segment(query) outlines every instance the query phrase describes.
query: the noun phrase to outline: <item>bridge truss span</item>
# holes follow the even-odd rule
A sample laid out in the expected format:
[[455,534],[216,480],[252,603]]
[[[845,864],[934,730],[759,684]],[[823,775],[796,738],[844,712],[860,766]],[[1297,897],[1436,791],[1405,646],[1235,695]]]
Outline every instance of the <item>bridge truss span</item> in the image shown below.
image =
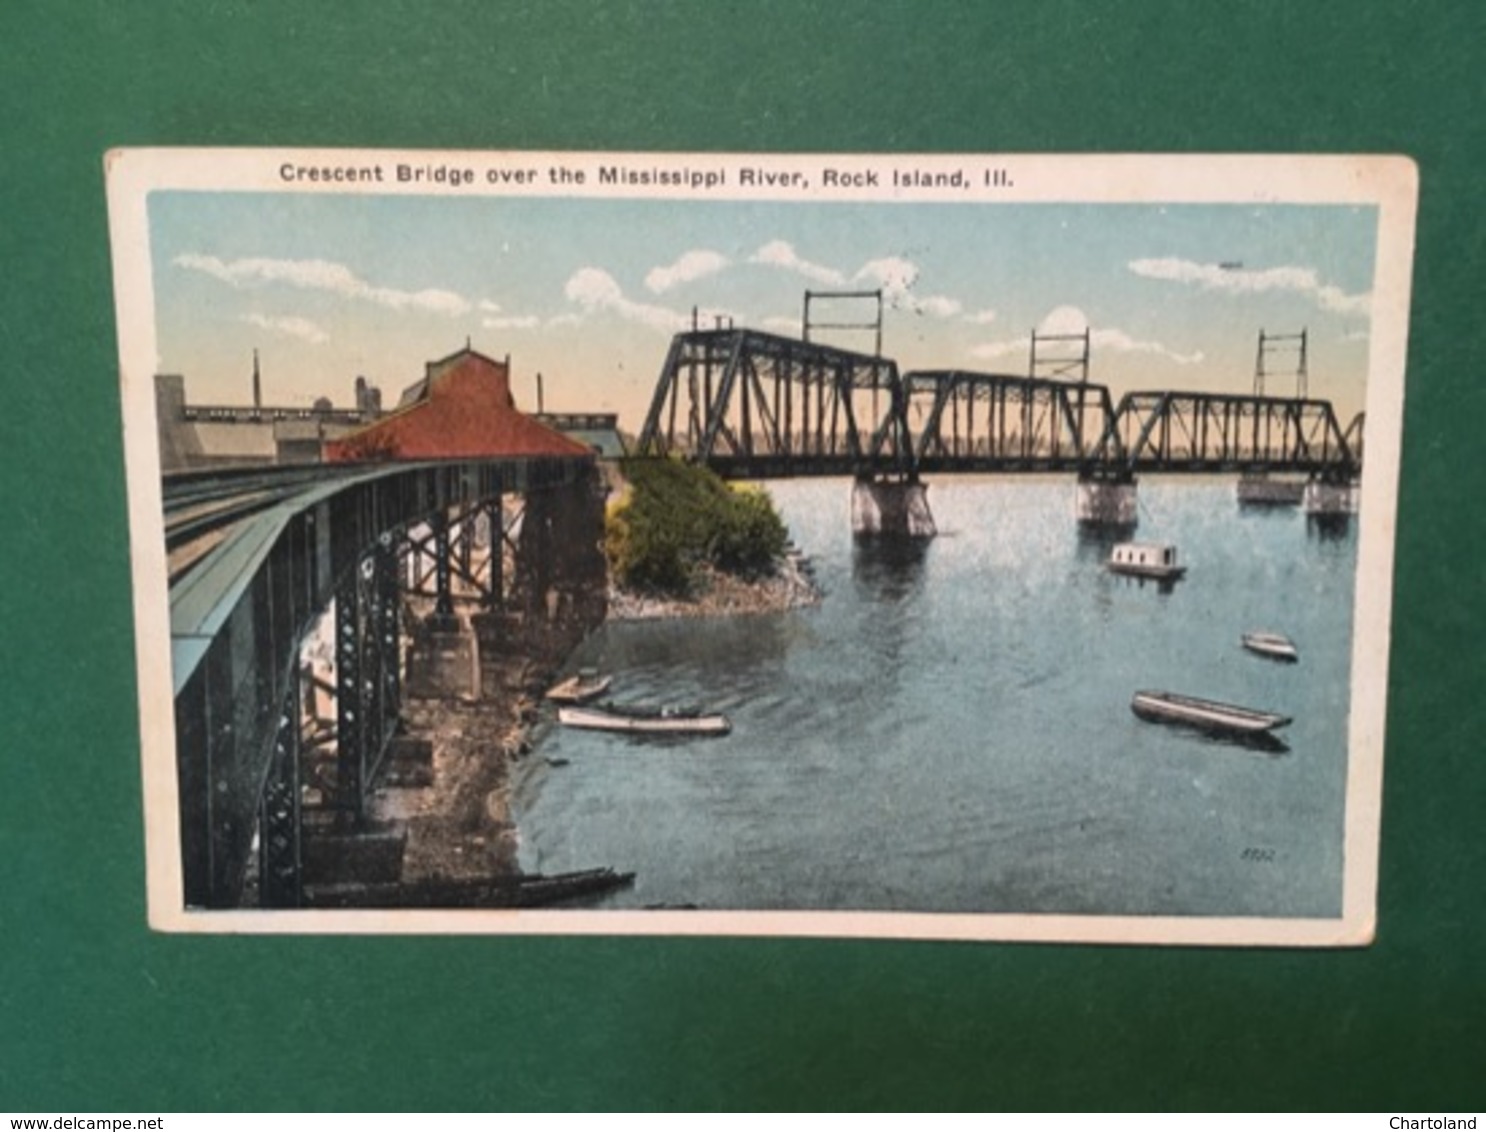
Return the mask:
[[902,378],[909,426],[912,431],[915,467],[918,472],[955,471],[976,472],[1081,470],[1095,454],[1114,416],[1112,398],[1106,386],[1042,378],[958,370],[912,371]]
[[642,456],[680,455],[706,465],[725,477],[752,479],[841,475],[905,484],[931,474],[1076,472],[1081,483],[1130,484],[1138,474],[1289,474],[1338,483],[1356,479],[1362,460],[1361,417],[1342,429],[1330,401],[1251,394],[1161,390],[1129,392],[1117,401],[1108,387],[1087,380],[1088,335],[1078,336],[1081,353],[1052,359],[1057,368],[1045,373],[1017,375],[957,369],[916,370],[901,374],[894,360],[755,330],[726,328],[678,333],[671,344],[636,450]]
[[1095,452],[1097,464],[1122,466],[1126,472],[1231,472],[1254,473],[1288,472],[1343,479],[1354,478],[1360,468],[1360,454],[1340,425],[1328,401],[1245,395],[1163,391],[1128,393],[1119,402]]
[[836,475],[910,470],[912,458],[902,387],[894,360],[753,330],[732,328],[684,332],[673,339],[638,444],[640,455],[681,454],[705,463],[722,474],[744,478],[799,475]]

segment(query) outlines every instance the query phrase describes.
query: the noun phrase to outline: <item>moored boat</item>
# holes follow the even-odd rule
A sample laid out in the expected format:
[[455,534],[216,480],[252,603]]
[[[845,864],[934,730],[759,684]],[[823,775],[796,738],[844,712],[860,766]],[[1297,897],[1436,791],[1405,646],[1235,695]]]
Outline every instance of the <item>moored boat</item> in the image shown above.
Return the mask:
[[546,698],[550,701],[560,704],[584,704],[597,698],[608,690],[612,682],[612,677],[606,676],[601,677],[594,673],[580,673],[554,685],[547,693]]
[[1178,564],[1176,548],[1168,544],[1139,543],[1129,542],[1114,545],[1106,565],[1107,569],[1114,573],[1172,583],[1182,578],[1187,568]]
[[1292,640],[1282,634],[1270,632],[1257,631],[1243,634],[1241,638],[1242,647],[1258,655],[1288,663],[1298,662],[1298,650]]
[[1192,727],[1212,734],[1244,737],[1263,736],[1290,723],[1291,717],[1230,704],[1163,691],[1137,691],[1131,700],[1131,708],[1136,715],[1148,721]]
[[649,708],[606,703],[595,707],[565,706],[559,707],[558,722],[570,727],[628,733],[672,735],[727,735],[731,729],[731,723],[725,715],[684,708]]

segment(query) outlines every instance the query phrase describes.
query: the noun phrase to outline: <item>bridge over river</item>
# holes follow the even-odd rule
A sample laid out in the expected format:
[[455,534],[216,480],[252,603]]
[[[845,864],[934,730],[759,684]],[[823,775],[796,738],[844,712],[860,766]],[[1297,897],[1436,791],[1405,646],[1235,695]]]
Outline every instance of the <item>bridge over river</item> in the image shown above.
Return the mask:
[[1343,428],[1329,401],[1250,394],[1164,390],[1129,392],[1116,401],[1107,387],[1087,381],[962,370],[919,370],[902,373],[893,359],[750,329],[718,328],[677,334],[664,363],[637,446],[641,455],[681,454],[706,464],[725,477],[750,479],[851,475],[869,484],[880,499],[928,474],[1074,472],[1080,483],[1080,516],[1092,520],[1133,520],[1136,475],[1220,473],[1303,476],[1312,483],[1315,509],[1338,508],[1362,469],[1362,415]]
[[[602,483],[591,454],[459,457],[194,472],[166,476],[163,491],[174,687],[179,830],[185,903],[191,907],[236,907],[251,877],[263,905],[294,908],[306,900],[306,799],[353,833],[364,828],[369,794],[397,748],[399,718],[411,673],[405,598],[420,594],[432,607],[419,632],[457,634],[456,590],[476,603],[475,636],[490,651],[531,647],[530,629],[569,648],[603,615]],[[1283,473],[1307,477],[1324,506],[1328,489],[1345,496],[1361,465],[1361,417],[1343,430],[1327,401],[1172,391],[1132,392],[1115,401],[1106,387],[1094,383],[957,370],[899,372],[893,360],[752,330],[716,329],[679,333],[670,346],[639,441],[639,455],[685,454],[730,477],[853,476],[858,530],[924,532],[931,525],[920,479],[924,474],[1065,472],[1077,475],[1083,519],[1133,520],[1135,476],[1154,473]],[[500,366],[467,352],[429,367],[435,393],[458,375],[478,392]],[[305,670],[304,645],[333,609],[334,672],[327,680]],[[312,792],[305,787],[327,763],[330,773]],[[445,434],[431,426],[424,440],[435,446]],[[332,719],[309,705],[327,698]]]

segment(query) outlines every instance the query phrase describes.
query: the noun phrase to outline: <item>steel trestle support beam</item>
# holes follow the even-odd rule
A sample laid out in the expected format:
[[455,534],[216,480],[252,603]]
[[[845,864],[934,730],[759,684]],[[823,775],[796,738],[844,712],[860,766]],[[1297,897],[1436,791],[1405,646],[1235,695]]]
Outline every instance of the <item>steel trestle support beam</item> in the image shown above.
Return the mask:
[[[329,466],[296,471],[301,490],[240,521],[218,547],[169,588],[183,894],[186,907],[228,908],[240,905],[256,832],[259,837],[260,895],[281,907],[295,902],[301,742],[299,653],[304,639],[334,598],[344,623],[336,626],[337,680],[337,742],[347,746],[338,798],[359,799],[395,724],[401,692],[398,635],[397,561],[400,533],[435,516],[514,494],[589,481],[595,468],[591,457],[536,457],[367,466]],[[229,493],[236,481],[255,491],[262,474],[219,471],[200,483]]]

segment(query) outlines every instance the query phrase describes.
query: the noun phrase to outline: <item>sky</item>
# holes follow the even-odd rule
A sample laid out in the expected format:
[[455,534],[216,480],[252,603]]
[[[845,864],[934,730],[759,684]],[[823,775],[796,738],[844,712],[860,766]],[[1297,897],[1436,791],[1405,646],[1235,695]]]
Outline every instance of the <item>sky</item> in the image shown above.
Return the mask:
[[[510,357],[517,406],[533,410],[540,372],[548,411],[618,411],[622,428],[638,433],[674,333],[688,327],[695,307],[706,325],[720,313],[742,326],[798,335],[804,290],[884,290],[883,351],[903,369],[959,369],[1025,374],[1030,331],[1092,333],[1091,379],[1121,394],[1132,389],[1251,391],[1258,334],[1309,333],[1309,395],[1332,400],[1344,427],[1364,402],[1377,210],[1356,206],[697,201],[161,191],[151,194],[149,208],[159,372],[183,374],[192,404],[250,404],[253,350],[259,351],[265,403],[307,406],[321,395],[348,406],[357,375],[382,388],[385,405],[423,374],[425,364],[469,345],[492,358]],[[814,337],[870,353],[872,335],[842,331]],[[833,321],[863,321],[876,308],[846,304],[817,314]],[[1270,378],[1269,392],[1292,394],[1294,378]],[[1270,369],[1293,371],[1293,357],[1279,354]]]

